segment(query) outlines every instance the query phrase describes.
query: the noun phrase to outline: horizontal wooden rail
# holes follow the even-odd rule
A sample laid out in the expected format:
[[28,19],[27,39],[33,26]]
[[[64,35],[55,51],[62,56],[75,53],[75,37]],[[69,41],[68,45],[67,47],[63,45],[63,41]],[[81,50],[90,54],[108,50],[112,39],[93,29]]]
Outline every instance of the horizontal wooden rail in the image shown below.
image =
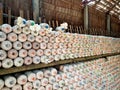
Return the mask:
[[97,59],[101,58],[105,58],[111,56],[120,55],[120,53],[110,53],[106,54],[98,55],[83,57],[74,59],[64,60],[54,62],[47,64],[39,63],[41,64],[33,64],[28,66],[14,67],[7,69],[0,69],[0,76],[3,75],[5,75],[19,72],[31,70],[38,69],[47,68],[48,67],[60,65],[65,64],[79,62],[88,61]]

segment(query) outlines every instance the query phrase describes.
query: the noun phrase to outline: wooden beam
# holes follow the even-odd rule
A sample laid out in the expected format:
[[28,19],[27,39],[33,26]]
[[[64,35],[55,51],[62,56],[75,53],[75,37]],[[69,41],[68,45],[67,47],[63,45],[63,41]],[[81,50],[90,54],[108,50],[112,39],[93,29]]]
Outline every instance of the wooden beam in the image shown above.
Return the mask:
[[0,3],[0,25],[3,24],[3,5],[4,4]]
[[98,4],[101,0],[98,0],[98,2],[97,0],[95,4]]
[[102,0],[97,0],[99,1],[94,1],[96,2],[94,6],[92,7],[96,7],[96,5]]
[[120,13],[119,13],[116,11],[113,12],[118,13],[116,14],[120,15]]
[[43,14],[43,0],[39,0],[39,14],[40,12],[39,17],[41,18]]
[[24,14],[23,10],[18,11],[20,12],[20,17],[24,18]]
[[85,6],[86,5],[93,1],[97,1],[95,0],[91,0],[87,1],[89,0],[85,0],[82,2]]
[[109,14],[108,13],[106,19],[107,17],[107,30],[110,36],[111,28],[110,29],[111,25],[110,22],[111,24],[110,20],[111,22],[110,18],[111,19]]
[[116,2],[110,9],[109,7],[109,11],[106,12],[108,13],[113,10],[113,9],[117,4],[118,6],[120,1],[118,0],[118,2]]
[[11,24],[11,9],[9,9],[8,12],[8,24]]
[[38,69],[42,69],[48,67],[56,66],[65,64],[79,62],[83,62],[87,61],[94,60],[101,58],[105,58],[111,56],[120,55],[120,53],[107,53],[109,54],[105,54],[90,56],[84,57],[73,59],[66,60],[62,60],[54,62],[47,64],[39,63],[41,64],[33,64],[28,66],[14,67],[7,69],[0,69],[0,76],[9,74],[21,72],[31,70]]
[[33,10],[33,14],[35,21],[35,22],[39,22],[39,0],[32,0]]
[[87,30],[88,30],[89,26],[89,22],[88,15],[89,14],[88,11],[88,5],[85,5],[84,10],[84,29]]

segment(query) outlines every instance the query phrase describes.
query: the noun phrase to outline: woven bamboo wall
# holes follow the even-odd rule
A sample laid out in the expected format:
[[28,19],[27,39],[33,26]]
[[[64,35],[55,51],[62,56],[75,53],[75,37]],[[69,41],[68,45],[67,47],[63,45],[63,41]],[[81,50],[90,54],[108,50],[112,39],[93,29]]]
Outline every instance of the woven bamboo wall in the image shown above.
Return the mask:
[[[66,22],[68,22],[69,26],[68,32],[78,33],[78,32],[80,33],[96,35],[110,35],[108,31],[106,29],[106,17],[105,13],[101,12],[97,10],[94,9],[96,8],[89,7],[89,31],[84,30],[83,23],[84,25],[84,12],[83,8],[85,7],[81,7],[81,0],[39,0],[39,16],[41,17],[42,21],[49,23],[52,27],[55,27],[61,23]],[[13,25],[14,19],[16,18],[10,18],[10,15],[16,16],[20,16],[20,15],[27,19],[33,19],[33,13],[34,15],[33,9],[33,5],[32,0],[0,0],[1,3],[2,1],[3,7],[3,13],[8,14],[8,17],[4,17],[3,20],[4,22],[2,23],[8,23],[12,25]],[[119,36],[120,35],[116,33],[119,33],[120,25],[120,23],[118,23],[119,20],[113,17],[112,19],[111,17],[111,26],[112,32],[111,30],[111,35],[115,36]],[[57,24],[56,22],[57,20]]]
[[28,17],[28,13],[31,19],[33,15],[32,14],[32,0],[0,0],[1,3],[2,1],[4,8],[4,13],[8,13],[9,10],[11,10],[11,15],[15,16],[19,16],[21,11],[23,12],[23,16],[26,18],[30,18]]
[[[93,7],[89,7],[89,24],[90,34],[101,35],[109,35],[109,33],[106,29],[106,16],[104,12],[101,12],[97,10]],[[94,32],[95,32],[95,33],[94,34]]]
[[76,25],[83,25],[83,10],[80,5],[81,1],[79,0],[43,0],[43,5],[44,11],[43,9],[44,13],[43,14],[47,21],[52,20],[56,20],[60,22],[60,23],[63,22],[68,22],[69,24]]
[[[111,35],[115,36],[119,36],[120,38],[120,22],[118,18],[116,17],[111,16],[111,30],[112,34]],[[113,34],[113,32],[114,32],[114,33]]]
[[0,26],[3,22],[3,15],[2,17],[3,13],[3,6],[1,2],[0,4]]
[[94,9],[95,8],[89,7],[89,26],[90,28],[94,28],[98,30],[98,31],[101,30],[105,30],[106,28],[106,21],[105,23],[106,18],[105,13],[99,11]]

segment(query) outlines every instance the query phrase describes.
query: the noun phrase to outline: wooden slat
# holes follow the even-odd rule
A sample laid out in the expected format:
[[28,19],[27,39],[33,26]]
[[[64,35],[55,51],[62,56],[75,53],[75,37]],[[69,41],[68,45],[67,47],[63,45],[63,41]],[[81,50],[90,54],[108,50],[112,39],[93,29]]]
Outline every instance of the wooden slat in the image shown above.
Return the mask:
[[20,16],[24,18],[24,14],[23,10],[20,10]]
[[56,19],[56,27],[60,26],[58,25],[58,21]]
[[39,23],[42,23],[42,20],[40,16],[39,19]]
[[3,24],[3,6],[1,2],[0,5],[0,25]]
[[120,0],[116,1],[114,5],[111,7],[109,9],[108,14],[112,9],[113,11],[113,9],[117,4],[118,6],[120,1],[118,1]]
[[40,0],[32,0],[33,12],[34,12],[33,17],[34,15],[34,21],[38,23],[39,19],[39,13],[40,5],[39,1],[42,1]]
[[33,19],[36,23],[37,22],[37,18],[35,14],[35,12],[33,12]]
[[53,19],[52,22],[52,27],[55,28],[55,23]]
[[42,64],[36,64],[38,65],[34,64],[28,66],[16,67],[15,67],[8,69],[0,69],[0,76],[3,75],[5,75],[15,73],[29,70],[40,69],[48,67],[60,65],[65,64],[77,62],[80,62],[93,60],[101,58],[105,58],[111,56],[120,55],[120,53],[110,53],[106,54],[98,55],[83,57],[74,59],[64,60],[59,61],[50,63],[51,64],[44,64],[40,63]]
[[11,24],[11,9],[9,9],[8,12],[8,24]]
[[27,12],[27,20],[30,20],[30,13],[28,9]]
[[51,21],[49,19],[48,23],[51,27]]

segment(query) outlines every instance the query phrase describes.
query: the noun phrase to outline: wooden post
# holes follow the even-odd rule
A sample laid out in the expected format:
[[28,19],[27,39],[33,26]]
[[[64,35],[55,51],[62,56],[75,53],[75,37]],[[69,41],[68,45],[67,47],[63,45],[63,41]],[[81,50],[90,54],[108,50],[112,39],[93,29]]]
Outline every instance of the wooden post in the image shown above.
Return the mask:
[[56,19],[56,25],[58,28],[58,21]]
[[109,34],[110,34],[111,30],[110,31],[111,24],[110,19],[110,15],[108,13],[107,18],[107,27],[106,27]]
[[73,34],[74,32],[73,25],[71,25],[71,30]]
[[52,27],[55,28],[55,23],[53,19],[52,22]]
[[39,23],[42,23],[41,17],[39,17]]
[[79,30],[77,25],[76,29],[77,27],[77,33],[79,33]]
[[27,12],[27,20],[30,20],[30,14],[28,9]]
[[42,22],[43,9],[43,0],[39,0],[39,16],[41,19]]
[[20,17],[24,18],[24,15],[23,10],[20,10]]
[[36,22],[39,22],[39,0],[32,0],[33,10],[33,15]]
[[87,30],[88,30],[89,26],[88,13],[88,5],[85,5],[84,10],[84,29]]
[[80,35],[81,33],[81,29],[79,25],[78,28]]
[[70,33],[72,33],[72,28],[70,24]]
[[11,9],[9,9],[8,12],[8,24],[11,24]]
[[0,5],[0,25],[3,24],[3,6],[1,2]]
[[35,12],[33,12],[33,19],[36,23],[37,22],[37,18]]
[[49,19],[48,23],[51,27],[51,21]]

